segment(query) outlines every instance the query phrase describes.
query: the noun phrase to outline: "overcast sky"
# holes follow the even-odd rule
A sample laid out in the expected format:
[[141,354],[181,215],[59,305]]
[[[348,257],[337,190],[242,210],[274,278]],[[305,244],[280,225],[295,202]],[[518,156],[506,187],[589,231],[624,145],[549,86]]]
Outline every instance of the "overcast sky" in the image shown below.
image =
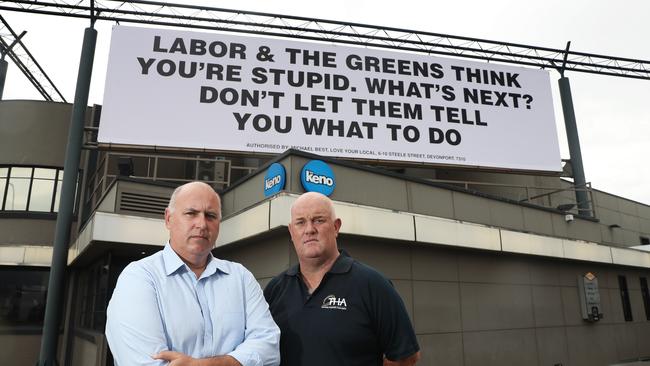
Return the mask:
[[[638,59],[650,60],[650,43],[647,38],[650,33],[650,1],[638,0],[619,2],[600,0],[550,0],[539,2],[491,0],[435,2],[431,1],[367,1],[333,0],[316,2],[308,1],[214,1],[202,2],[210,6],[364,23],[556,48],[564,48],[567,41],[572,41],[571,50]],[[579,132],[586,178],[594,188],[650,205],[650,112],[650,81],[571,72],[566,73],[570,79]],[[3,11],[2,15],[17,33],[28,31],[23,41],[69,102],[73,100],[83,30],[89,23],[85,20]],[[89,104],[102,104],[105,74],[112,23],[99,21],[95,28],[99,31]],[[14,65],[10,63],[3,99],[43,99]],[[562,159],[569,156],[560,106],[557,101],[555,113]],[[557,82],[559,74],[553,70],[551,75],[554,98],[559,101]],[[202,3],[197,0],[185,3]]]

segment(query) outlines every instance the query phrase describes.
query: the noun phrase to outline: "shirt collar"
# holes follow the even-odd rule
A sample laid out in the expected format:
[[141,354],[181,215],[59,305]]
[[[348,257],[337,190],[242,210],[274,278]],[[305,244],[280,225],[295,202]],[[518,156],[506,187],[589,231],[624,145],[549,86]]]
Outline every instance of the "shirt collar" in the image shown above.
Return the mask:
[[[328,272],[328,273],[337,274],[347,273],[350,269],[354,260],[345,250],[339,250],[340,254]],[[286,274],[290,276],[294,276],[298,275],[299,271],[299,264],[293,266],[287,270]]]
[[[165,272],[168,276],[174,273],[184,266],[189,269],[179,256],[171,247],[170,243],[168,241],[163,250],[163,259],[165,268]],[[216,258],[210,252],[207,266],[201,276],[201,278],[213,275],[218,271],[229,275],[229,271],[224,261],[222,261]]]

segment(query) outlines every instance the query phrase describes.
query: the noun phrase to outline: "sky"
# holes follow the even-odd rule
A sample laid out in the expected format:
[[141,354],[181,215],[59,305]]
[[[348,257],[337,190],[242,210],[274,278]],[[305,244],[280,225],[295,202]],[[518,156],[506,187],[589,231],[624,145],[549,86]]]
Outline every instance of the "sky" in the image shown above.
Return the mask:
[[[650,11],[650,2],[646,0],[633,0],[622,2],[599,0],[550,0],[538,2],[495,0],[489,1],[458,0],[447,2],[421,1],[349,0],[307,1],[269,0],[207,1],[174,1],[219,7],[362,23],[562,49],[571,41],[571,50],[650,61],[650,23],[646,20]],[[586,178],[593,188],[650,205],[650,115],[648,108],[650,97],[650,81],[572,72],[565,74],[570,80]],[[2,15],[17,33],[28,31],[22,40],[68,101],[73,101],[82,38],[89,21],[52,16],[2,11]],[[98,36],[89,104],[102,104],[112,23],[100,21],[95,26]],[[10,62],[3,99],[43,99],[14,65]],[[568,160],[569,155],[557,84],[558,72],[551,71],[551,85],[555,103],[555,114],[561,157]]]

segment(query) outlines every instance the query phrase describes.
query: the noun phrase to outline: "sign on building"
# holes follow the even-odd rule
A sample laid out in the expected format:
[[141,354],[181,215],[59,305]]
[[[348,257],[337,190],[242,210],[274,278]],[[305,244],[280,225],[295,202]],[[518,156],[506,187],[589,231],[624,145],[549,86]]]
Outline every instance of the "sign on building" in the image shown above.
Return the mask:
[[336,186],[336,179],[333,171],[328,164],[320,160],[311,160],[302,167],[300,174],[301,183],[306,192],[318,192],[327,196],[330,196],[333,192]]
[[325,156],[537,171],[562,171],[556,130],[549,76],[547,71],[426,55],[330,44],[224,34],[116,26],[113,31],[99,134],[99,143],[191,148],[228,151],[278,153],[294,148]]
[[603,318],[603,314],[601,312],[601,303],[598,282],[596,277],[593,273],[589,272],[578,278],[578,284],[580,299],[582,318],[585,320],[593,322],[597,321]]
[[278,193],[284,189],[286,184],[286,173],[285,169],[283,165],[279,163],[273,163],[268,168],[264,178],[264,193],[265,197],[268,197]]

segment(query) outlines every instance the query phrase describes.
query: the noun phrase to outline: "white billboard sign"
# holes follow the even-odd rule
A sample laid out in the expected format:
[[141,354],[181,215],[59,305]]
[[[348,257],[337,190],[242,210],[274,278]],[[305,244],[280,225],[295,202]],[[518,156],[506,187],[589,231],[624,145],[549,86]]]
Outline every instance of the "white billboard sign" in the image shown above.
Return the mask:
[[293,148],[328,156],[541,171],[561,171],[549,75],[547,71],[416,54],[346,46],[224,34],[117,26],[113,29],[99,136],[100,143],[277,153]]

